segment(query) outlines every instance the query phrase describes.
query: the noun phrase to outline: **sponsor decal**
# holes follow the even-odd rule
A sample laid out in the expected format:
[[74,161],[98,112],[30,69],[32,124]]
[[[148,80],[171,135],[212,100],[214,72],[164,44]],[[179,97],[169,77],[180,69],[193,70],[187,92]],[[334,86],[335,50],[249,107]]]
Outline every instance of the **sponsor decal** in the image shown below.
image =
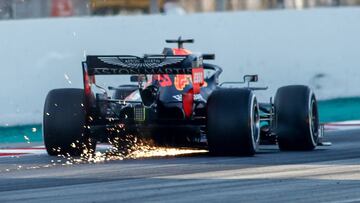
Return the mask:
[[187,75],[181,74],[180,75],[176,75],[176,77],[174,79],[174,85],[176,89],[180,91],[184,90],[184,88],[188,85],[192,83],[191,79],[191,75]]
[[178,56],[174,57],[170,56],[159,58],[160,57],[154,58],[150,58],[152,57],[146,58],[148,57],[144,58],[130,56],[128,57],[99,57],[98,59],[105,63],[109,64],[123,67],[128,68],[137,68],[135,69],[142,68],[159,68],[161,67],[174,65],[179,63],[183,61],[187,57],[180,57]]
[[[100,61],[100,64],[98,64],[94,67],[89,68],[89,73],[92,74],[106,75],[113,74],[192,74],[192,69],[191,64],[181,64],[186,60],[188,56],[149,56],[144,58],[133,56],[100,56],[95,59]],[[194,62],[202,64],[201,58],[196,58]]]
[[[202,96],[201,94],[195,94],[194,97],[194,101],[205,101],[205,100]],[[181,102],[182,100],[182,95],[180,94],[176,95],[174,95],[173,98],[178,101]]]
[[196,94],[199,94],[200,93],[200,89],[202,85],[204,82],[204,69],[201,67],[196,68],[192,69],[193,88],[193,92]]
[[[207,87],[207,83],[204,81],[204,77],[203,70],[204,69],[198,70],[198,67],[196,71],[194,68],[192,72],[193,75],[187,75],[181,74],[176,76],[174,80],[174,85],[177,90],[182,91],[186,86],[191,84],[195,85],[195,84],[202,87]],[[195,70],[195,72],[193,71]]]
[[192,71],[193,83],[198,84],[202,84],[204,81],[204,72],[203,68],[196,68],[192,69]]
[[143,68],[139,69],[129,68],[108,68],[104,67],[102,68],[89,68],[89,72],[90,74],[101,75],[110,75],[115,74],[119,75],[146,74],[150,75],[159,74],[171,74],[175,75],[180,74],[191,74],[193,69],[189,68]]

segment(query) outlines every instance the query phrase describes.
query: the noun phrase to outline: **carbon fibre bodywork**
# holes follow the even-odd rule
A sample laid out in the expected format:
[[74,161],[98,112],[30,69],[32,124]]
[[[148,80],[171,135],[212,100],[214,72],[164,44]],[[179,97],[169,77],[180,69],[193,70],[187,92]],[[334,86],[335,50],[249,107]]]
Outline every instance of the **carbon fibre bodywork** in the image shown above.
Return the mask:
[[[190,51],[183,48],[183,44],[189,41],[179,39],[174,41],[178,44],[178,48],[165,48],[162,55],[145,55],[141,57],[124,55],[116,56],[89,56],[83,64],[85,99],[85,106],[87,114],[87,124],[91,136],[105,142],[109,138],[131,134],[152,139],[158,144],[182,146],[196,146],[207,147],[207,103],[210,96],[215,90],[224,88],[225,84],[239,88],[239,84],[245,86],[240,88],[248,91],[267,90],[267,87],[250,87],[250,83],[258,81],[258,75],[245,75],[243,81],[219,83],[219,77],[223,69],[216,65],[202,62],[205,60],[214,59],[216,55],[206,54],[194,54]],[[254,106],[259,109],[259,119],[261,123],[260,132],[260,144],[277,144],[276,127],[277,123],[275,106],[271,98],[269,103],[259,103]],[[124,85],[117,87],[102,88],[96,85],[95,75],[120,75],[131,75],[132,82],[137,82],[137,85]],[[320,127],[312,132],[316,138],[316,142],[320,145],[323,135]],[[94,93],[91,88],[95,86],[102,89],[103,93]],[[309,90],[304,85],[299,89]],[[318,119],[317,111],[315,120]]]
[[[205,71],[210,71],[212,74],[204,79],[204,84],[200,89],[199,94],[190,94],[194,101],[184,101],[183,98],[193,89],[192,78],[187,75],[152,75],[150,80],[144,84],[120,86],[116,88],[109,88],[114,92],[94,95],[93,92],[87,96],[90,105],[87,106],[89,118],[88,120],[92,135],[99,140],[105,141],[110,137],[128,134],[134,134],[139,136],[153,139],[159,144],[182,146],[206,146],[205,132],[206,122],[206,106],[207,100],[211,94],[219,86],[218,79],[223,69],[215,65],[204,63],[203,67]],[[187,116],[184,109],[186,105],[191,105],[191,114]],[[118,99],[116,95],[120,95],[125,91],[128,96]],[[181,78],[185,81],[182,85],[177,84]],[[133,88],[129,93],[129,86]]]

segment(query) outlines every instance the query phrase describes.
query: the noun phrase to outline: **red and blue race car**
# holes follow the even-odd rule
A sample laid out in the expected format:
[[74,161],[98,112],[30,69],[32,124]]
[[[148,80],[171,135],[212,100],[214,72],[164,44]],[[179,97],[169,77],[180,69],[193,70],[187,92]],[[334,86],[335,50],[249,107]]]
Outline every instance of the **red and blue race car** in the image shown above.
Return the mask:
[[[281,150],[313,150],[317,145],[321,144],[322,132],[319,122],[318,109],[315,95],[309,87],[301,85],[284,86],[278,89],[274,101],[266,104],[258,102],[255,91],[268,89],[264,87],[253,87],[249,84],[258,81],[258,75],[247,75],[243,77],[243,81],[219,83],[219,77],[223,69],[216,65],[203,61],[215,59],[214,54],[197,54],[183,48],[183,43],[192,43],[194,40],[184,40],[180,38],[176,40],[167,40],[168,43],[178,43],[178,48],[165,48],[161,55],[145,55],[141,57],[126,55],[106,55],[90,56],[82,63],[84,89],[56,89],[49,92],[45,103],[43,124],[45,145],[49,155],[67,154],[73,156],[78,156],[85,152],[91,152],[95,150],[97,141],[112,141],[116,140],[117,146],[122,151],[131,147],[129,140],[129,135],[144,139],[150,139],[155,145],[168,146],[207,148],[212,155],[228,155],[251,156],[257,152],[259,144],[278,144]],[[96,82],[97,75],[129,75],[132,84],[113,87],[100,87]],[[103,90],[95,93],[94,88]]]

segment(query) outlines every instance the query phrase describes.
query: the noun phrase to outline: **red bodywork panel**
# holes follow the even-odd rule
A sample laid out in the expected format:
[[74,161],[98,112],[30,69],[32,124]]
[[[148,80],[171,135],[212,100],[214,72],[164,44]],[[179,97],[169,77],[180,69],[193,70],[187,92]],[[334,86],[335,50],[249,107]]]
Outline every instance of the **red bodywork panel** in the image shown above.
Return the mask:
[[193,93],[191,89],[189,92],[185,93],[182,94],[182,102],[183,108],[186,118],[192,117],[191,116],[193,112],[194,93]]
[[[185,115],[188,119],[193,113],[193,112],[194,95],[200,93],[200,89],[204,82],[204,71],[202,67],[197,67],[199,68],[194,68],[192,71],[192,78],[191,76],[193,88],[191,89],[186,93],[182,94],[182,98],[183,108]],[[175,85],[178,90],[178,87],[183,89],[188,83],[188,75],[178,75],[175,77],[179,79],[175,80]],[[173,48],[173,54],[176,55],[187,55],[191,54],[191,51],[185,49]]]
[[95,84],[95,75],[89,75],[87,69],[88,68],[83,67],[83,81],[84,85],[85,101],[85,109],[90,109],[92,102],[93,99],[94,101],[94,97],[92,93],[91,86],[93,84]]
[[194,94],[198,94],[200,93],[200,89],[201,87],[204,83],[204,69],[201,67],[197,67],[199,68],[193,68],[192,71],[193,90]]

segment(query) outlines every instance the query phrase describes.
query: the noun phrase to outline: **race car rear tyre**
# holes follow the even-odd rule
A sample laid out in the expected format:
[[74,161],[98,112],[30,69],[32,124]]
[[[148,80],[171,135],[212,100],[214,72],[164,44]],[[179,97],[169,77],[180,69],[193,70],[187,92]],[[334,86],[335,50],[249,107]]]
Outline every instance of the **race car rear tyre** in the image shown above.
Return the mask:
[[84,90],[80,89],[56,89],[49,92],[46,98],[44,109],[43,122],[43,133],[45,146],[49,155],[54,156],[59,155],[78,156],[94,152],[97,143],[89,137],[86,126],[86,114],[84,106]]
[[230,88],[228,89],[219,89],[214,91],[208,99],[207,110],[207,136],[209,151],[212,155],[216,155],[252,156],[256,153],[258,147],[260,135],[260,120],[258,103],[256,98],[252,91],[246,89]]
[[293,85],[279,88],[276,93],[274,105],[275,109],[276,127],[276,133],[280,150],[297,150],[306,151],[315,149],[317,142],[319,130],[319,122],[317,102],[314,94],[309,87],[300,85]]

